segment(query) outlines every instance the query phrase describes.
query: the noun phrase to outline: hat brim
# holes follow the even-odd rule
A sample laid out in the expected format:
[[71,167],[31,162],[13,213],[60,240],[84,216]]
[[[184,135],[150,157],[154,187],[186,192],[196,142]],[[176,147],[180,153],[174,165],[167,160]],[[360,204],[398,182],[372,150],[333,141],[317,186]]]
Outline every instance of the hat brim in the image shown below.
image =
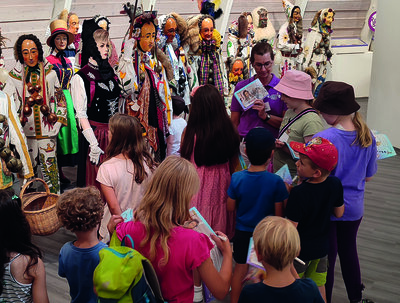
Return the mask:
[[66,34],[67,36],[67,41],[68,39],[67,45],[69,45],[74,42],[75,37],[76,36],[72,33],[66,30],[60,30],[56,32],[49,36],[46,42],[47,45],[51,47],[51,40],[57,35],[62,34]]
[[292,88],[282,84],[281,81],[273,88],[276,90],[281,93],[286,95],[290,97],[305,100],[310,100],[314,99],[311,88],[309,89],[311,90],[303,90]]
[[293,141],[289,143],[290,147],[295,151],[301,154],[307,155],[306,154],[308,153],[305,150],[305,144],[303,143]]

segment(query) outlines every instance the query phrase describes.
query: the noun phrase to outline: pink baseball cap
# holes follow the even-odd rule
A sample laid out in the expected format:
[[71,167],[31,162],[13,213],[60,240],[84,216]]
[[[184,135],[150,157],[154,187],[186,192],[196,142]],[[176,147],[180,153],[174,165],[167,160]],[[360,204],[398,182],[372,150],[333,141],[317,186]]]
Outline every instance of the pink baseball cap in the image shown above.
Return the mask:
[[273,88],[281,93],[293,98],[296,98],[304,100],[310,100],[314,99],[312,92],[312,81],[310,76],[304,72],[295,70],[287,70],[284,75],[278,84]]
[[320,137],[316,137],[311,140],[306,144],[292,141],[290,143],[290,147],[297,152],[303,154],[307,156],[318,166],[329,171],[331,171],[336,167],[338,159],[338,152],[335,146],[328,140]]

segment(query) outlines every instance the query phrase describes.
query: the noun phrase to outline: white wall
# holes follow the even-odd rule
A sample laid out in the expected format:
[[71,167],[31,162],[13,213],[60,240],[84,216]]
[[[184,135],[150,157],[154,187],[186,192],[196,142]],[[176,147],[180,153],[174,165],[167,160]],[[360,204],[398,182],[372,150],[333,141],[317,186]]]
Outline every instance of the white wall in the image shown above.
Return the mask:
[[375,37],[374,53],[372,67],[372,71],[370,91],[370,97],[368,107],[367,121],[370,128],[375,129],[387,135],[394,146],[400,148],[400,84],[400,62],[396,54],[400,47],[400,40],[396,30],[398,27],[398,9],[394,9],[399,5],[399,0],[386,0],[378,2],[377,19],[377,25]]

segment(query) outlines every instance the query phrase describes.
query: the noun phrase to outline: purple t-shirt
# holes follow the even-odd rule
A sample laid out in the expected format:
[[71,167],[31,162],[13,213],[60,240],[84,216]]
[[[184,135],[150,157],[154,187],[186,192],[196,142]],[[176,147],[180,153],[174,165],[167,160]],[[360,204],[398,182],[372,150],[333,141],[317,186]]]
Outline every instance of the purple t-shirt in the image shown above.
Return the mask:
[[358,220],[363,216],[364,210],[364,200],[365,178],[373,176],[377,170],[377,152],[375,139],[373,136],[373,143],[364,149],[357,144],[352,144],[356,138],[356,131],[346,131],[332,127],[314,135],[314,137],[322,137],[327,139],[335,145],[338,151],[338,163],[332,174],[340,179],[343,186],[343,190],[345,209],[343,217],[339,218],[332,216],[331,221],[353,221]]
[[[240,122],[238,128],[239,135],[244,138],[250,130],[255,127],[263,127],[267,129],[277,138],[279,132],[279,128],[275,128],[269,124],[258,117],[258,111],[251,108],[245,111],[243,109],[234,94],[232,98],[231,108],[231,112],[240,112]],[[269,102],[269,104],[271,109],[268,113],[275,116],[283,117],[284,113],[287,109],[286,105],[281,99],[281,94],[273,88],[279,83],[280,79],[273,74],[272,73],[272,78],[269,84],[265,86],[269,93],[269,97],[264,98],[264,103]],[[251,78],[241,81],[237,84],[235,88],[235,92],[247,85],[251,82],[255,80],[255,76],[251,77]]]

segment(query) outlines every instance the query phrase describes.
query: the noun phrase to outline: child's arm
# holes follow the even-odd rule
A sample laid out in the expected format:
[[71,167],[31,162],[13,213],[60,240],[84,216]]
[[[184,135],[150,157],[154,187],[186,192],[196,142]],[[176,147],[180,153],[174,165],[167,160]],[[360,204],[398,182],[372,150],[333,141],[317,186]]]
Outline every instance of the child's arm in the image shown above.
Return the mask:
[[108,207],[110,211],[111,215],[121,215],[122,211],[121,210],[117,199],[113,188],[100,183],[102,192],[105,197]]
[[44,303],[50,303],[49,302],[46,285],[46,279],[45,268],[43,262],[39,257],[38,259],[38,263],[30,268],[29,271],[29,275],[33,277],[32,288],[32,294],[33,302]]
[[236,209],[236,200],[234,200],[229,197],[227,199],[227,211],[235,211]]
[[284,215],[284,203],[283,201],[281,202],[275,202],[275,216],[278,216],[283,217]]
[[174,135],[170,134],[167,138],[167,156],[171,155],[172,151],[172,147],[174,140],[175,140]]
[[341,218],[343,216],[344,212],[344,203],[342,206],[338,207],[334,207],[334,210],[333,211],[336,218]]
[[232,252],[229,240],[222,241],[218,236],[227,237],[222,232],[216,231],[217,236],[213,235],[211,235],[212,240],[216,243],[217,247],[220,249],[223,256],[223,259],[221,267],[220,272],[217,271],[212,262],[211,258],[209,258],[202,263],[198,268],[202,280],[203,280],[207,287],[217,300],[223,300],[228,293],[230,288],[232,272]]

